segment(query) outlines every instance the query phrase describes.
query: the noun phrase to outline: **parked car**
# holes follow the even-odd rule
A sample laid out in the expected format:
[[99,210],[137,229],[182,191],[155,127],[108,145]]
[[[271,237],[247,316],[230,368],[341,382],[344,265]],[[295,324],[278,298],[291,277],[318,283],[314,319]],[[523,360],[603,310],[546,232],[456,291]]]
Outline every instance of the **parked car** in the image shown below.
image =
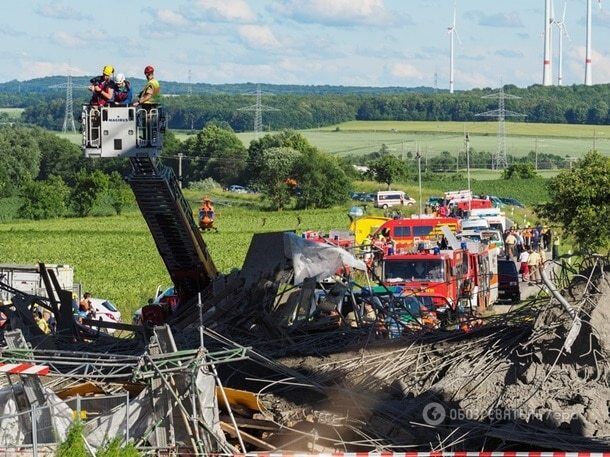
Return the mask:
[[498,197],[494,196],[489,196],[488,198],[492,201],[493,207],[498,208],[500,208],[506,204]]
[[426,205],[430,206],[432,208],[438,207],[444,202],[444,198],[442,197],[431,196],[426,202]]
[[240,193],[249,193],[249,190],[246,188],[242,186],[238,185],[231,185],[228,189],[229,192]]
[[518,303],[521,299],[519,281],[519,274],[515,262],[505,259],[498,259],[498,279],[499,289],[498,298],[502,300],[509,300],[513,303]]
[[366,194],[362,192],[353,192],[350,194],[350,198],[353,200],[360,201],[360,199]]
[[[115,323],[119,323],[121,318],[121,313],[111,301],[101,298],[91,298],[90,301],[92,307],[95,311],[95,319],[100,320],[106,322]],[[110,333],[114,333],[115,329],[104,329],[105,332]]]
[[498,197],[501,202],[506,205],[515,206],[522,208],[526,206],[518,200],[513,198],[507,197]]

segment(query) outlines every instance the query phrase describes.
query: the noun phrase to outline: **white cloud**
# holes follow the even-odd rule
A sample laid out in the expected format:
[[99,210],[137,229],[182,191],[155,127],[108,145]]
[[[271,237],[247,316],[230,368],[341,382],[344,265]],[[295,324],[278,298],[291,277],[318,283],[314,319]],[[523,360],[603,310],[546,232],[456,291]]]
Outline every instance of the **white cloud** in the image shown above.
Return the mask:
[[67,63],[60,63],[47,61],[21,60],[19,63],[21,67],[20,77],[19,79],[24,80],[49,76],[62,75],[66,75],[70,72],[74,76],[81,76],[89,74],[78,66],[71,66]]
[[[593,49],[591,58],[592,62],[592,66],[591,70],[593,82],[595,84],[607,83],[610,79],[610,58],[607,56]],[[584,46],[574,46],[570,51],[568,55],[570,72],[581,77],[576,82],[580,84],[584,82],[584,74],[586,50]]]
[[457,70],[455,79],[456,81],[456,85],[460,88],[477,87],[481,88],[486,87],[497,87],[499,82],[498,80],[493,80],[489,78],[483,74],[479,72],[473,73],[462,73]]
[[51,36],[51,41],[56,44],[63,47],[70,48],[78,48],[84,46],[87,41],[78,36],[64,31],[56,31]]
[[401,62],[390,65],[389,69],[389,73],[393,76],[397,78],[404,79],[421,79],[423,76],[422,72],[415,66],[407,63]]
[[156,20],[161,23],[166,25],[178,27],[182,27],[187,25],[188,23],[187,19],[181,14],[171,10],[167,9],[160,9],[154,11],[154,15]]
[[39,15],[45,17],[57,19],[82,20],[91,20],[92,16],[80,12],[69,6],[56,2],[51,3],[44,3],[34,10]]
[[146,8],[142,10],[151,16],[151,22],[140,25],[140,34],[144,37],[158,39],[163,39],[174,38],[183,33],[200,34],[214,34],[219,32],[220,25],[213,24],[200,21],[191,14],[184,12],[180,12],[170,9],[162,9]]
[[281,15],[302,23],[315,23],[330,26],[385,26],[408,25],[413,23],[411,17],[387,9],[383,0],[282,0],[269,8]]
[[246,23],[255,21],[256,16],[247,3],[243,0],[198,0],[194,6],[198,13],[200,13],[202,19],[214,22],[229,22]]
[[266,26],[249,24],[247,25],[238,26],[238,33],[245,45],[252,48],[261,49],[270,49],[279,47],[281,45],[270,28]]

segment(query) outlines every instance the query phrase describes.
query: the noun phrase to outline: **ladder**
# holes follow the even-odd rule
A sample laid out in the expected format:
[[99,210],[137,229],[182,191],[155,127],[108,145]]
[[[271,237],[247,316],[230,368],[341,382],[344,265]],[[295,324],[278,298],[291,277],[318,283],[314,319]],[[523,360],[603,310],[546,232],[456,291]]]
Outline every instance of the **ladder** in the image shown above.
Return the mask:
[[127,180],[133,191],[137,202],[152,235],[156,245],[175,287],[181,303],[186,303],[209,285],[218,273],[196,223],[190,206],[179,188],[177,179],[171,168],[159,164],[156,158],[145,155],[130,157],[132,172]]

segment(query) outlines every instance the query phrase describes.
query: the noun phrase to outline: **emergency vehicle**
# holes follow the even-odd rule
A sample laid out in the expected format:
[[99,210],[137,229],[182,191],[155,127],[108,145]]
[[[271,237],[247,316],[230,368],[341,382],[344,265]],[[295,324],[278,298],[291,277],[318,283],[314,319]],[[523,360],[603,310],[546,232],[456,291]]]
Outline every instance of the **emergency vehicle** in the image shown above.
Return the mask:
[[445,226],[449,227],[451,231],[455,233],[460,230],[460,220],[456,218],[427,216],[423,215],[415,215],[411,218],[395,219],[389,220],[379,227],[375,233],[383,235],[386,239],[389,235],[396,243],[398,252],[421,242],[432,241],[442,236],[441,227]]
[[[487,308],[498,300],[498,273],[497,266],[498,248],[486,246],[480,243],[463,242],[459,249],[441,250],[437,247],[393,255],[384,256],[382,264],[382,279],[385,284],[402,286],[407,291],[416,296],[438,296],[446,298],[454,312],[459,308],[469,308],[472,312]],[[433,303],[440,307],[441,302],[433,300]]]

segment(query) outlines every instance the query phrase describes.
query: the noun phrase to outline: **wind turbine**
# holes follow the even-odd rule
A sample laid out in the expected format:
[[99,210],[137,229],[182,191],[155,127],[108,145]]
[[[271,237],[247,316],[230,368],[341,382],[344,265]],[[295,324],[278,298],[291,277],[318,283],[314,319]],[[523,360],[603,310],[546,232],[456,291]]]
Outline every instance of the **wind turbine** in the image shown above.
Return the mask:
[[544,41],[544,49],[543,72],[543,85],[548,86],[552,85],[552,67],[551,63],[552,53],[552,33],[553,13],[552,8],[553,10],[552,0],[545,0],[545,18]]
[[554,21],[559,30],[559,51],[558,60],[558,85],[562,87],[563,79],[563,40],[564,36],[571,41],[570,37],[567,31],[565,24],[565,20],[567,4],[567,0],[564,0],[564,4],[562,16],[560,21]]
[[450,93],[453,94],[454,92],[454,36],[457,37],[460,44],[462,43],[456,28],[456,6],[454,3],[453,17],[453,21],[452,25],[447,28],[448,32],[450,36],[450,79],[449,77]]
[[[592,45],[591,41],[592,5],[592,0],[587,0],[586,9],[586,48],[585,71],[585,85],[590,86],[592,85]],[[601,8],[601,0],[597,0],[600,8]]]

